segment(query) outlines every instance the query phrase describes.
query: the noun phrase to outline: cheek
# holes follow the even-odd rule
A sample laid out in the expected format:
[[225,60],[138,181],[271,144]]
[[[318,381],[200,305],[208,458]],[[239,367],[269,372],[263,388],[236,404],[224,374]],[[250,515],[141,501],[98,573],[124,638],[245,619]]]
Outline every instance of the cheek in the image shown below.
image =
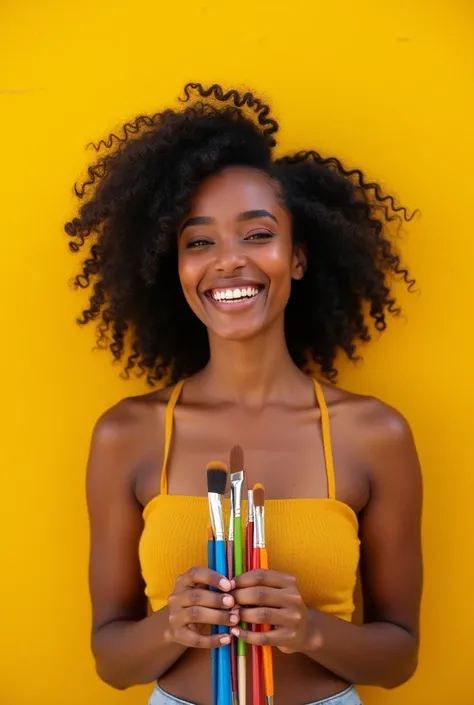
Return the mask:
[[200,268],[196,266],[197,263],[191,261],[185,257],[178,257],[178,272],[179,278],[184,295],[189,305],[194,309],[198,301],[197,289],[200,279]]
[[266,273],[280,295],[285,296],[291,287],[292,265],[292,253],[286,246],[276,245],[268,250],[265,254],[264,262],[262,259],[261,267]]
[[186,254],[182,256],[178,255],[178,274],[182,290],[186,301],[189,307],[196,317],[207,326],[206,308],[198,292],[206,272],[209,263],[204,256],[186,256]]

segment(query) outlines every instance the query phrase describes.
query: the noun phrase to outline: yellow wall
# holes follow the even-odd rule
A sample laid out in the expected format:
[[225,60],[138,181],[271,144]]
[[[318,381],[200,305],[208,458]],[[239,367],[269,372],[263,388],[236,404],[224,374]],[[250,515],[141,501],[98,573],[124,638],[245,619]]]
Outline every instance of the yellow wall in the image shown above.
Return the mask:
[[71,185],[91,155],[82,149],[89,139],[103,136],[110,127],[140,111],[156,110],[175,97],[185,80],[244,82],[267,92],[282,123],[284,148],[313,146],[364,166],[424,215],[409,230],[404,250],[419,280],[422,295],[403,297],[408,318],[393,325],[388,334],[368,351],[364,367],[344,372],[343,382],[354,390],[370,391],[402,409],[414,427],[423,464],[426,490],[425,531],[426,586],[423,609],[423,640],[419,673],[409,685],[395,692],[366,691],[367,705],[435,705],[472,703],[472,658],[474,561],[472,415],[472,259],[473,143],[474,7],[468,0],[332,2],[244,0],[229,3],[216,0],[164,2],[4,0],[0,10],[1,179],[0,184],[2,247],[0,284],[2,296],[2,456],[1,513],[2,559],[0,635],[0,703],[7,705],[137,705],[145,703],[147,688],[117,694],[96,678],[88,644],[90,617],[86,577],[88,541],[83,475],[91,428],[98,414],[122,395],[141,391],[141,383],[123,383],[106,355],[91,353],[92,331],[80,331],[72,321],[81,301],[66,285],[75,266],[61,229],[72,207]]

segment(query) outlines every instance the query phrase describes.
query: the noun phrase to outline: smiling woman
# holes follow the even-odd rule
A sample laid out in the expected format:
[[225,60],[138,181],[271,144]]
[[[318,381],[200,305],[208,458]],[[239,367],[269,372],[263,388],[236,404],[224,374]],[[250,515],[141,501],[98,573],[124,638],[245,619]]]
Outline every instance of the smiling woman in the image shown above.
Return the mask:
[[[410,288],[412,281],[392,243],[389,227],[410,216],[357,169],[347,170],[338,159],[307,151],[284,157],[275,157],[277,125],[263,102],[251,94],[194,84],[186,86],[183,108],[140,118],[96,147],[106,152],[89,169],[90,178],[76,193],[82,201],[78,215],[65,226],[74,252],[92,243],[75,283],[94,289],[80,322],[98,321],[99,343],[125,362],[125,372],[145,373],[151,385],[160,380],[162,388],[124,401],[105,412],[95,427],[90,451],[87,490],[91,530],[90,585],[93,609],[93,649],[100,677],[118,689],[158,680],[150,704],[212,703],[209,649],[229,642],[230,636],[209,632],[209,625],[227,626],[245,642],[275,646],[275,705],[359,705],[355,683],[395,687],[411,677],[417,664],[422,567],[420,541],[421,476],[413,437],[402,415],[378,400],[352,394],[320,379],[336,380],[336,353],[357,359],[357,343],[370,341],[372,323],[383,332],[387,314],[398,313],[391,280],[399,276]],[[272,569],[248,572],[231,581],[205,567],[208,512],[204,467],[212,457],[226,459],[235,442],[245,447],[246,467],[265,484]],[[364,624],[353,624],[355,579],[360,568],[364,593]],[[268,625],[265,632],[235,626],[240,622]],[[147,616],[147,597],[153,612]]]

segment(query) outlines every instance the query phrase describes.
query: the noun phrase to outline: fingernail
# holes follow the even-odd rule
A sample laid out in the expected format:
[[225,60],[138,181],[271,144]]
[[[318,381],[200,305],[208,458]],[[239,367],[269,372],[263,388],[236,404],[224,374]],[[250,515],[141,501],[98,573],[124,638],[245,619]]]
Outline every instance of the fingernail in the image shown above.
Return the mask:
[[227,634],[220,639],[220,643],[224,645],[230,643],[230,638]]
[[237,628],[233,628],[230,630],[232,634],[233,635],[237,637],[238,637],[240,633],[240,630]]
[[235,589],[236,585],[235,580],[232,579],[231,582],[231,588],[232,590]]
[[239,619],[237,615],[233,614],[231,614],[230,617],[230,622],[234,624],[238,624],[237,623]]
[[223,602],[224,606],[231,607],[233,606],[234,602],[234,601],[232,597],[228,595],[223,598]]
[[231,583],[226,579],[221,579],[219,582],[219,587],[222,589],[227,591],[231,589]]

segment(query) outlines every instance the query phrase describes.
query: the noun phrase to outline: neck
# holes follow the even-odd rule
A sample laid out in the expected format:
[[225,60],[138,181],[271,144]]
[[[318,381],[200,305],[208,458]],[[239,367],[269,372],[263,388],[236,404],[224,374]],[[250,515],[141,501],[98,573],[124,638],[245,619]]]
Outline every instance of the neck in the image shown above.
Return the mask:
[[305,376],[295,365],[288,351],[282,322],[280,326],[264,332],[254,339],[246,341],[229,341],[221,339],[214,339],[210,334],[210,360],[207,366],[199,375],[203,384],[209,389],[215,390],[215,396],[223,400],[234,402],[248,406],[258,407],[270,402],[284,401],[293,397],[295,384],[307,384]]

